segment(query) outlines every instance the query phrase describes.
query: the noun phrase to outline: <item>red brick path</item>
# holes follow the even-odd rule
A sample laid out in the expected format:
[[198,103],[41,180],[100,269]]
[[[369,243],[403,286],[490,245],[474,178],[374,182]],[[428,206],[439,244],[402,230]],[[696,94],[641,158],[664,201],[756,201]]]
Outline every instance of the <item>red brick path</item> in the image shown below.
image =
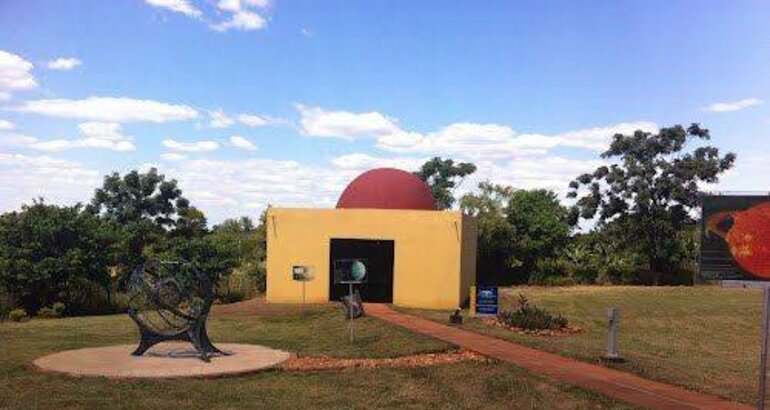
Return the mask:
[[678,387],[645,379],[626,373],[560,356],[447,325],[443,325],[429,320],[398,312],[383,304],[366,304],[365,311],[370,315],[417,332],[451,343],[460,347],[508,362],[536,373],[548,376],[553,379],[586,388],[641,407],[670,410],[679,409],[727,410],[750,410],[754,407],[735,403],[713,396],[697,393]]

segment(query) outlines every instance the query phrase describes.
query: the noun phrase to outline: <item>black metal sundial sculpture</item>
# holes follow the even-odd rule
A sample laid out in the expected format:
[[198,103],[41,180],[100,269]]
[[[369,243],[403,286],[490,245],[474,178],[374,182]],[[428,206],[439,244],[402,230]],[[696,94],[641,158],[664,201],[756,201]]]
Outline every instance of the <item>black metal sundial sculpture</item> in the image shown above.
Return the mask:
[[135,268],[129,283],[129,303],[128,314],[136,323],[139,329],[141,338],[139,345],[131,355],[140,356],[157,343],[168,341],[186,341],[191,343],[197,351],[201,360],[208,362],[213,355],[229,355],[214,347],[206,332],[206,322],[214,296],[214,288],[210,279],[205,275],[198,272],[190,263],[183,261],[171,261],[151,260]]

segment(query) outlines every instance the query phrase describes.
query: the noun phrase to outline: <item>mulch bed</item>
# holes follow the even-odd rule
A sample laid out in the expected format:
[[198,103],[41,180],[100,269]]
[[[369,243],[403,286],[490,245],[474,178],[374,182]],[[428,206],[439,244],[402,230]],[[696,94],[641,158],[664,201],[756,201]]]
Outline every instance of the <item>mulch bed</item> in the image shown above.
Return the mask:
[[491,360],[484,356],[468,350],[460,350],[448,352],[419,354],[394,358],[371,359],[367,358],[337,358],[326,356],[304,357],[291,359],[281,365],[282,369],[288,371],[300,371],[341,370],[356,368],[408,368],[450,364],[469,361],[485,362]]
[[568,326],[564,328],[555,330],[548,329],[542,330],[533,330],[520,328],[507,325],[496,318],[484,318],[483,320],[486,325],[499,327],[521,334],[540,336],[547,336],[552,337],[567,336],[582,332],[584,329],[577,326]]

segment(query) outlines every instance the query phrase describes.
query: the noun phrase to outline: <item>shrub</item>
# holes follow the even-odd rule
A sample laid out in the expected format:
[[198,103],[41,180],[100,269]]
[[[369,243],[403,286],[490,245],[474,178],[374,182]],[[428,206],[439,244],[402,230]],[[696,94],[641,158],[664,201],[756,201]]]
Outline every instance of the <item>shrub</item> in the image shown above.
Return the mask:
[[125,312],[125,306],[121,305],[121,301],[119,295],[114,293],[110,294],[102,285],[86,279],[77,279],[71,283],[65,302],[68,314],[72,316],[109,314]]
[[534,285],[565,285],[572,284],[573,280],[568,274],[568,265],[564,260],[556,258],[540,259],[536,263],[535,271],[530,275],[529,284]]
[[568,323],[566,318],[558,314],[554,315],[534,305],[531,305],[523,294],[519,294],[517,301],[518,306],[516,310],[510,311],[501,311],[498,315],[498,320],[509,326],[529,330],[557,330],[565,328]]
[[21,309],[15,309],[10,311],[9,315],[9,319],[16,322],[20,322],[27,319],[28,317],[27,313],[25,310]]
[[42,307],[37,313],[37,317],[47,319],[56,318],[58,317],[56,313],[53,308],[47,307]]
[[66,310],[66,305],[61,302],[57,302],[52,305],[52,309],[57,317],[63,317]]
[[234,269],[232,273],[221,280],[218,284],[216,291],[216,297],[223,303],[234,303],[248,299],[254,295],[256,291],[253,281],[253,277],[245,273],[239,269]]

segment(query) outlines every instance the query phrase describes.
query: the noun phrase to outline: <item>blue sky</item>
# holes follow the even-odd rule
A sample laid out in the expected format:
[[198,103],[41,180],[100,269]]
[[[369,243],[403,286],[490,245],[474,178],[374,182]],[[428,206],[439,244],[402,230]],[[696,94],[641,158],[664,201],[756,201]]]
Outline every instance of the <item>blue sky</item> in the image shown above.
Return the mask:
[[770,113],[764,101],[770,99],[770,6],[761,1],[529,2],[500,1],[168,0],[63,1],[3,0],[0,4],[0,211],[13,210],[37,195],[62,204],[88,200],[105,173],[155,166],[180,182],[186,195],[216,222],[226,217],[257,214],[266,205],[331,206],[350,178],[369,168],[388,165],[412,170],[427,158],[437,155],[476,162],[480,171],[457,192],[462,193],[484,178],[522,188],[545,187],[563,192],[569,179],[600,164],[599,154],[613,133],[698,121],[712,130],[714,145],[738,153],[738,165],[717,188],[727,190],[768,190],[764,171],[770,166]]

